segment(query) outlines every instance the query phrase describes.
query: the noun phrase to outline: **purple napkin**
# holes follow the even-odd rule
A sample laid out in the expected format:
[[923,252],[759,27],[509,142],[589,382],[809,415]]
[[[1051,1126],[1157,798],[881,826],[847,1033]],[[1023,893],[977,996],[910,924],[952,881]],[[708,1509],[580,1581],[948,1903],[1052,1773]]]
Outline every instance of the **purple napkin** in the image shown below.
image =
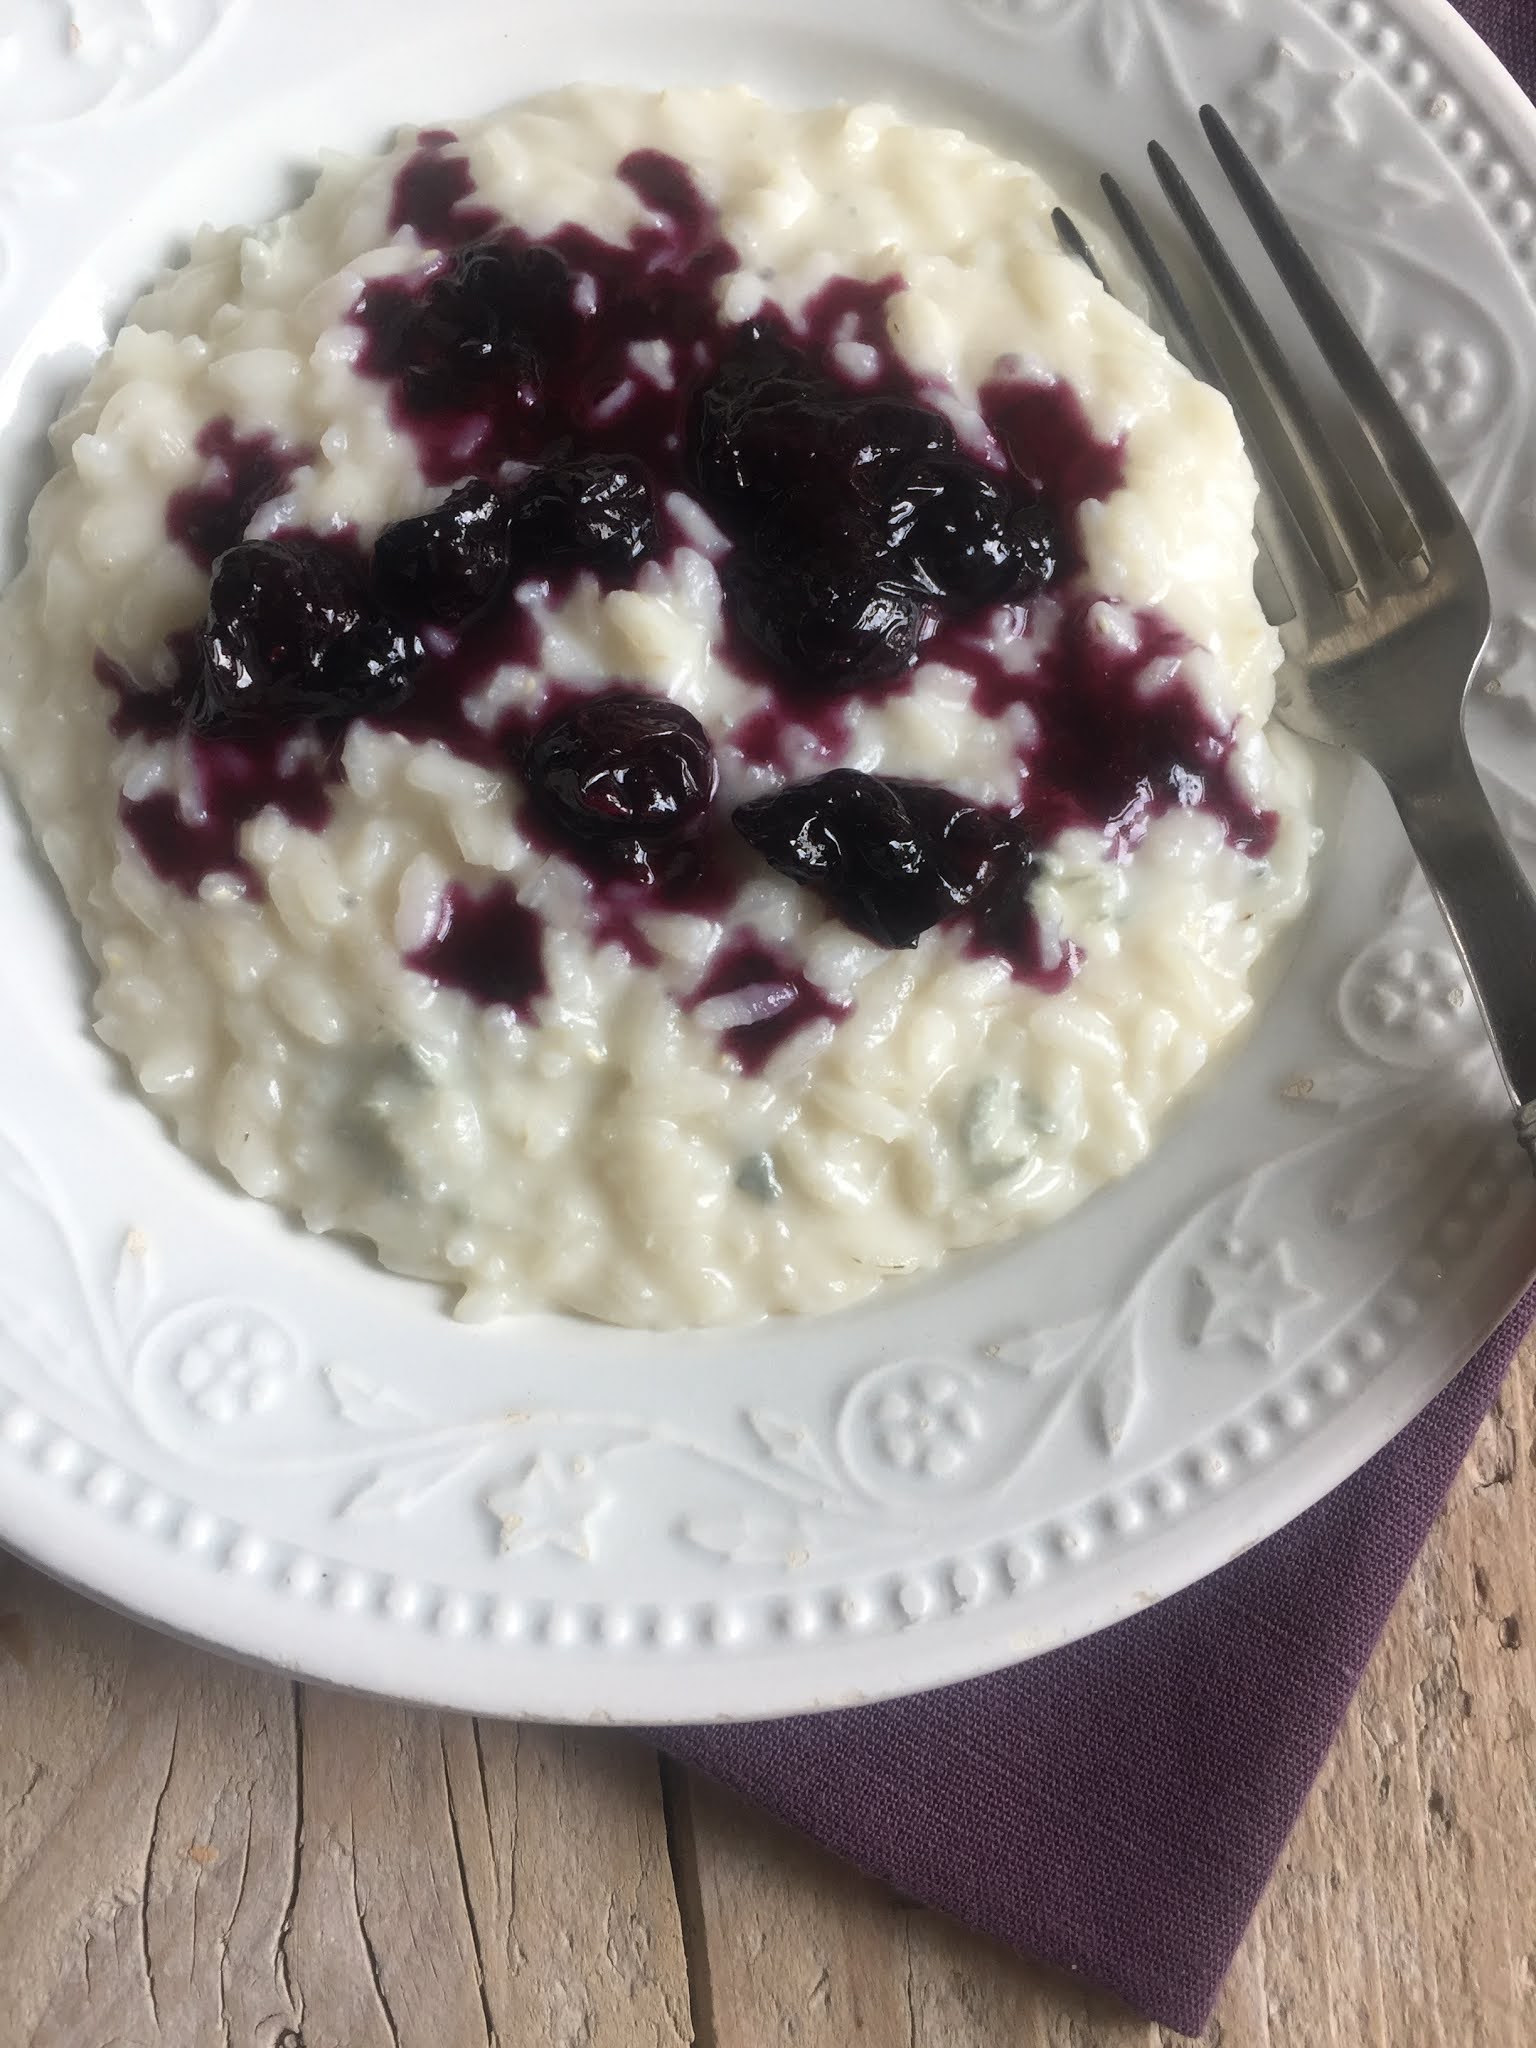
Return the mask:
[[1529,93],[1536,95],[1536,15],[1528,0],[1454,0],[1457,10],[1490,45],[1517,81]]
[[[712,1774],[912,1899],[943,1910],[1037,1958],[1096,1979],[1155,2020],[1198,2033],[1391,1609],[1536,1309],[1536,1287],[1448,1389],[1361,1472],[1276,1537],[1183,1594],[1079,1644],[983,1679],[881,1706],[769,1723],[660,1731],[665,1751]],[[1536,90],[1536,7],[1531,0],[1462,0],[1461,9],[1529,90]]]
[[1449,1388],[1356,1476],[1275,1537],[1191,1589],[1086,1641],[983,1679],[879,1706],[768,1723],[666,1730],[656,1737],[669,1754],[706,1770],[909,1897],[947,1912],[1037,1958],[1097,1980],[1149,2016],[1189,2033],[1199,2032],[1379,1634],[1536,1309],[1536,1288]]

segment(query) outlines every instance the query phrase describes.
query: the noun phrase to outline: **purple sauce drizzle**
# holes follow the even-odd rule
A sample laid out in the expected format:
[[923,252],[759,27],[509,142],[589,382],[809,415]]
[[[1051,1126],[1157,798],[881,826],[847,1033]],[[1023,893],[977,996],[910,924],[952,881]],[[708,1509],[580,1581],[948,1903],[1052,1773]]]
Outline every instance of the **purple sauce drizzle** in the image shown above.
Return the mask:
[[[659,505],[672,490],[691,490],[684,431],[691,395],[735,346],[716,314],[716,285],[740,263],[685,167],[656,151],[638,151],[619,170],[651,215],[617,245],[567,224],[545,240],[584,283],[567,344],[548,353],[535,407],[521,395],[419,404],[404,381],[408,332],[446,257],[412,278],[370,283],[354,315],[366,335],[360,369],[391,384],[391,406],[428,479],[444,485],[571,450],[636,456],[650,471]],[[1084,624],[1091,598],[1068,587],[1036,602],[1061,604],[1062,622],[1030,674],[1009,673],[982,637],[1001,620],[939,618],[921,651],[972,676],[978,712],[995,717],[1022,701],[1040,721],[1039,745],[1021,757],[1020,819],[1038,847],[1072,825],[1103,831],[1117,858],[1137,843],[1151,817],[1183,804],[1218,815],[1233,846],[1259,856],[1272,844],[1277,821],[1241,796],[1231,771],[1231,743],[1177,673],[1155,693],[1137,688],[1148,661],[1189,651],[1158,618],[1143,619],[1141,646],[1130,652],[1091,635]],[[241,826],[269,804],[306,830],[323,826],[341,770],[339,730],[319,756],[272,741],[184,739],[208,818],[189,825],[168,795],[122,804],[122,818],[156,873],[192,895],[210,873],[232,874],[254,895],[260,882],[238,853]],[[529,610],[511,599],[456,633],[439,633],[411,697],[372,723],[494,769],[514,769],[526,721],[510,715],[489,732],[468,717],[465,704],[504,663],[537,664],[539,637]],[[982,392],[982,415],[1022,482],[1044,494],[1071,548],[1081,505],[1123,481],[1123,449],[1098,440],[1069,386],[999,380]],[[450,890],[440,933],[408,963],[483,1000],[527,1006],[544,988],[538,919],[499,884],[486,897]],[[309,457],[218,420],[198,440],[210,473],[167,508],[168,531],[207,566]],[[886,339],[886,304],[901,280],[830,280],[791,329],[770,305],[764,311],[826,375],[859,392],[922,401],[927,395]],[[749,866],[729,833],[701,841],[701,858],[648,890],[602,870],[565,842],[548,848],[583,865],[593,886],[596,944],[616,943],[642,968],[659,962],[637,920],[668,909],[723,919]],[[846,695],[813,697],[774,674],[731,628],[721,652],[768,688],[768,703],[721,740],[752,761],[785,764],[806,733],[826,766],[840,759],[851,738],[850,708],[912,687],[911,672]],[[497,228],[447,130],[429,133],[397,177],[390,224],[413,229],[429,247],[458,251]],[[765,979],[791,983],[796,999],[776,1016],[723,1033],[725,1048],[750,1072],[802,1025],[842,1013],[792,966],[751,941],[727,949],[688,1007]],[[1025,894],[965,919],[970,948],[1006,957],[1018,978],[1053,991],[1070,980],[1076,961],[1047,961]],[[117,699],[113,730],[160,736],[177,728],[177,692],[147,690],[103,658],[96,673]],[[831,352],[848,339],[874,350],[876,375],[849,385]],[[658,341],[670,351],[671,388],[637,372],[631,350]],[[520,253],[535,245],[519,229],[499,227],[496,245]],[[528,804],[518,823],[538,845],[547,836]],[[185,674],[194,636],[180,635],[171,648]]]
[[[119,816],[155,874],[189,896],[196,896],[205,880],[216,875],[232,877],[249,897],[259,900],[265,893],[259,876],[239,852],[243,827],[270,805],[300,829],[323,830],[331,811],[331,788],[341,777],[339,736],[280,732],[224,738],[183,733],[180,742],[190,768],[198,816],[189,820],[174,792],[157,792],[144,799],[119,798]],[[176,666],[176,677],[169,689],[143,690],[121,666],[98,652],[94,675],[116,700],[110,723],[115,736],[163,739],[181,733],[180,707],[197,654],[195,634],[181,631],[167,645]]]
[[97,681],[114,697],[115,706],[109,722],[112,733],[119,738],[139,735],[152,740],[175,738],[183,724],[179,684],[194,645],[195,636],[187,631],[172,636],[167,648],[175,663],[178,686],[164,689],[142,689],[125,668],[98,650],[92,668]]
[[1075,978],[1084,958],[1081,947],[1069,940],[1048,955],[1044,935],[1028,889],[1003,888],[962,914],[959,921],[966,934],[966,952],[973,958],[1001,957],[1008,965],[1013,978],[1048,995],[1061,994]]
[[[492,476],[507,462],[533,462],[567,441],[587,452],[621,452],[642,457],[663,487],[681,482],[682,430],[694,377],[713,369],[727,340],[715,313],[714,286],[738,265],[735,251],[718,236],[716,219],[682,165],[656,152],[635,152],[620,164],[619,174],[658,217],[637,226],[627,244],[611,244],[577,226],[565,225],[537,246],[555,250],[576,276],[589,280],[594,309],[575,315],[569,345],[551,350],[542,372],[539,408],[529,409],[509,380],[499,401],[474,390],[463,408],[420,401],[402,378],[424,293],[439,275],[378,281],[367,288],[356,315],[368,339],[358,368],[393,384],[394,419],[412,437],[423,474],[436,484],[456,481],[471,473]],[[457,248],[480,233],[458,209],[467,185],[467,166],[430,148],[417,152],[400,173],[392,219],[439,246]],[[636,373],[629,351],[638,344],[661,341],[673,350],[677,373],[670,391]],[[503,228],[495,238],[501,248],[521,254],[536,245],[518,229]]]
[[1151,820],[1177,808],[1200,808],[1220,818],[1229,844],[1257,859],[1273,846],[1279,820],[1244,796],[1233,773],[1231,737],[1214,722],[1176,667],[1165,682],[1148,687],[1147,669],[1155,661],[1175,662],[1192,651],[1189,641],[1155,613],[1137,614],[1138,642],[1131,649],[1093,630],[1091,597],[1070,598],[1035,671],[1021,677],[979,648],[959,663],[976,677],[976,709],[995,718],[1017,703],[1029,705],[1038,720],[1038,738],[1021,756],[1025,772],[1018,812],[1035,846],[1048,846],[1061,832],[1079,827],[1100,832],[1117,860],[1139,844]]
[[202,567],[209,570],[218,556],[240,540],[256,511],[283,492],[298,469],[314,458],[309,450],[286,448],[266,435],[241,435],[227,417],[212,420],[198,436],[196,448],[210,466],[201,483],[174,494],[165,512],[167,532]]
[[423,946],[404,956],[405,965],[438,983],[465,992],[482,1005],[509,1007],[523,1021],[529,1020],[534,1002],[548,991],[542,953],[542,924],[536,913],[519,902],[510,885],[498,881],[479,894],[456,882],[444,891],[436,931]]
[[306,748],[295,749],[293,734],[254,739],[198,739],[192,751],[200,817],[188,820],[175,794],[161,791],[139,800],[121,799],[120,816],[157,876],[194,897],[205,879],[215,875],[231,876],[253,900],[264,895],[261,879],[239,851],[242,828],[270,805],[276,805],[290,822],[311,832],[323,829],[332,809],[329,784],[335,778],[329,764]]
[[720,921],[728,912],[748,867],[740,841],[720,826],[676,849],[670,863],[659,864],[656,881],[647,884],[634,881],[605,861],[601,848],[554,830],[535,802],[527,801],[518,815],[519,830],[533,847],[565,859],[582,870],[591,885],[591,923],[587,934],[594,947],[617,946],[639,968],[655,968],[663,957],[640,923],[647,916],[670,913]]
[[729,942],[717,956],[703,981],[683,1005],[691,1012],[710,1000],[762,987],[775,987],[787,992],[787,1000],[769,1016],[725,1027],[719,1034],[723,1048],[747,1075],[759,1074],[773,1053],[793,1035],[822,1019],[836,1023],[847,1013],[846,1006],[836,1004],[791,961],[749,934]]
[[991,433],[1008,456],[1013,469],[1032,489],[1072,515],[1066,525],[1070,536],[1079,508],[1087,501],[1105,499],[1124,483],[1124,444],[1099,441],[1075,392],[1061,380],[1031,383],[997,379],[982,387],[979,407]]
[[453,247],[484,234],[496,225],[498,217],[492,208],[462,206],[475,190],[467,159],[443,153],[459,141],[453,130],[423,131],[418,148],[397,176],[389,222],[391,233],[410,227],[428,246]]

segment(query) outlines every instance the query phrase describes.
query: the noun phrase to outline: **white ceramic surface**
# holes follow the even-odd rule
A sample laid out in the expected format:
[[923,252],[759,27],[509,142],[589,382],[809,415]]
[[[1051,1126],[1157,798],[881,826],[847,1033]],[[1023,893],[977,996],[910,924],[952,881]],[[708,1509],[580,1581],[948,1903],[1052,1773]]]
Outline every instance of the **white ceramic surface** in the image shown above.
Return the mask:
[[[1088,1631],[1188,1582],[1287,1520],[1361,1463],[1448,1380],[1536,1267],[1536,1206],[1458,969],[1379,790],[1331,762],[1319,891],[1256,1031],[1176,1122],[1148,1167],[1051,1231],[834,1318],[666,1338],[544,1318],[457,1327],[432,1294],[288,1227],[183,1160],[89,1034],[84,962],[13,810],[0,810],[0,1537],[62,1574],[177,1630],[311,1675],[478,1710],[642,1720],[765,1714],[916,1689],[979,1672]],[[1153,132],[1199,161],[1193,107],[1213,96],[1244,130],[1402,391],[1484,538],[1500,618],[1473,716],[1476,742],[1516,841],[1536,859],[1536,419],[1536,117],[1442,0],[845,0],[833,19],[821,0],[569,0],[557,10],[529,0],[373,0],[365,10],[284,0],[10,0],[0,27],[0,560],[8,573],[43,460],[38,435],[145,274],[199,218],[255,219],[280,207],[320,148],[372,146],[399,120],[450,119],[573,77],[656,84],[734,79],[797,101],[883,96],[1038,161],[1076,201],[1101,163],[1144,186],[1140,145]]]

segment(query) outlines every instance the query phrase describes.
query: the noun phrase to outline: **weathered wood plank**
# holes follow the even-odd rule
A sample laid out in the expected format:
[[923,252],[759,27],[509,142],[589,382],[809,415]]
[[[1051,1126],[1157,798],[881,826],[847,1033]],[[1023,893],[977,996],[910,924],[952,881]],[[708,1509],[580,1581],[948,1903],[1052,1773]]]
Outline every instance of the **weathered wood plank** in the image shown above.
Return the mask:
[[757,2048],[757,2044],[793,2042],[796,2048],[838,2048],[855,2042],[890,2048],[911,2041],[911,1988],[905,1910],[886,1890],[836,1862],[802,1837],[760,1815],[707,1780],[690,1774],[677,1802],[681,1887],[693,1969],[695,2005],[702,2048]]
[[656,1758],[648,1748],[630,1739],[593,1731],[535,1728],[479,1723],[479,1754],[474,1753],[469,1724],[459,1723],[459,1770],[479,1786],[488,1823],[482,1842],[497,1847],[476,1895],[485,1900],[486,1954],[493,2006],[505,2048],[536,2042],[562,2048],[683,2048],[693,2039],[687,1971]]
[[186,1649],[114,1618],[6,1561],[0,1576],[0,1947],[6,1986],[0,2048],[214,2048],[524,2048],[685,2048],[691,2037],[688,1988],[656,1758],[623,1737],[483,1724],[305,1688]]

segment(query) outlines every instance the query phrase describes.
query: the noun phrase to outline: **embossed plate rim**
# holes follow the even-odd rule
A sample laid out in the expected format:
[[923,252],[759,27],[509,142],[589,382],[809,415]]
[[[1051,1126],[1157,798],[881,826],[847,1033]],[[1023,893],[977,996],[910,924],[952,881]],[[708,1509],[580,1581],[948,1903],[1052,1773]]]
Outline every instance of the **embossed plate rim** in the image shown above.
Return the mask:
[[[175,1155],[90,1046],[53,1031],[72,973],[48,905],[0,821],[0,913],[36,944],[46,1003],[7,968],[25,1034],[27,1089],[86,1108],[44,1145],[0,1146],[0,1217],[51,1277],[33,1296],[0,1264],[0,1532],[50,1570],[182,1634],[335,1682],[481,1710],[650,1721],[792,1711],[915,1689],[990,1669],[1131,1612],[1269,1532],[1361,1463],[1449,1378],[1528,1279],[1531,1196],[1423,891],[1400,890],[1375,933],[1376,900],[1322,905],[1257,1037],[1174,1129],[1157,1161],[1048,1242],[1080,1266],[1096,1235],[1142,1231],[1122,1299],[1099,1308],[1082,1288],[1063,1318],[1021,1317],[1009,1281],[1026,1256],[964,1262],[942,1281],[804,1331],[749,1334],[741,1384],[689,1434],[690,1367],[650,1346],[659,1392],[629,1430],[595,1338],[559,1330],[591,1414],[506,1412],[522,1361],[444,1334],[458,1405],[409,1413],[418,1385],[346,1354],[397,1314],[422,1331],[421,1294],[254,1215]],[[857,0],[829,39],[810,0],[732,0],[688,18],[637,0],[590,0],[546,44],[607,18],[615,40],[686,33],[706,54],[739,29],[769,87],[822,72],[985,115],[1007,127],[1022,96],[986,83],[1022,47],[1083,116],[1138,63],[1199,69],[1219,45],[1273,133],[1282,192],[1297,173],[1288,122],[1299,107],[1336,147],[1385,78],[1397,127],[1434,132],[1434,166],[1396,187],[1394,203],[1477,210],[1495,229],[1478,288],[1495,305],[1517,267],[1519,332],[1536,323],[1536,116],[1443,0],[1289,0],[1260,27],[1238,0]],[[35,369],[118,294],[143,242],[112,229],[105,156],[67,159],[39,106],[142,170],[147,218],[205,123],[177,100],[206,87],[230,113],[249,84],[276,156],[301,124],[263,69],[297,0],[254,10],[240,0],[114,0],[88,17],[111,44],[84,49],[17,122],[0,77],[0,240],[24,188],[30,240],[11,230],[0,326],[0,447],[15,447],[44,400]],[[1497,329],[1481,370],[1425,343],[1404,369],[1512,556],[1511,458],[1457,443],[1498,377]],[[1387,1226],[1405,1116],[1412,1146],[1434,1148],[1454,1196],[1414,1213],[1424,1239],[1410,1250]],[[1511,819],[1536,849],[1536,720],[1514,724],[1516,695],[1478,713],[1499,720]],[[1387,891],[1396,857],[1383,806],[1355,790],[1338,853]],[[1353,1306],[1313,1263],[1357,1227],[1390,1263]],[[682,1474],[702,1491],[646,1536],[622,1596],[611,1559]],[[206,1213],[196,1293],[166,1239],[157,1218]],[[1240,1104],[1272,1149],[1222,1151],[1213,1127],[1220,1102]],[[1286,1021],[1303,987],[1337,1005],[1351,1035]],[[826,1359],[825,1378],[777,1400],[793,1345]],[[1201,1420],[1168,1364],[1227,1389]],[[1517,608],[1506,622],[1508,657],[1529,666],[1536,628]],[[457,87],[465,108],[542,81],[515,67],[498,93]],[[379,0],[375,33],[420,19],[408,0]],[[0,1083],[0,1137],[30,1113],[17,1088]],[[398,111],[430,119],[454,99],[426,103],[396,85]],[[1158,1234],[1148,1218],[1177,1189],[1178,1221]],[[963,1342],[938,1341],[954,1313],[970,1320]],[[517,1326],[517,1343],[554,1341],[541,1323]],[[1304,1072],[1286,1070],[1285,1044],[1307,1047]],[[78,160],[96,163],[82,192],[68,186]]]

